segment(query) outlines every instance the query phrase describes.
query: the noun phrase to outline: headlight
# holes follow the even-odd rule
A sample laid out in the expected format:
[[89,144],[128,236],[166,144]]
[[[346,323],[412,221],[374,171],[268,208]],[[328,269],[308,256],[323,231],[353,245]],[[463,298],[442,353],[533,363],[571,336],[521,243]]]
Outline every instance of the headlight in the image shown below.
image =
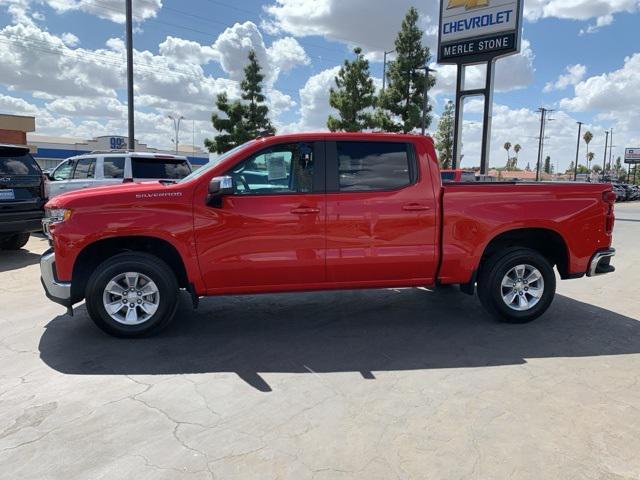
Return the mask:
[[69,219],[71,215],[72,211],[69,209],[47,209],[45,212],[45,218],[49,224],[56,223],[60,223],[65,221]]

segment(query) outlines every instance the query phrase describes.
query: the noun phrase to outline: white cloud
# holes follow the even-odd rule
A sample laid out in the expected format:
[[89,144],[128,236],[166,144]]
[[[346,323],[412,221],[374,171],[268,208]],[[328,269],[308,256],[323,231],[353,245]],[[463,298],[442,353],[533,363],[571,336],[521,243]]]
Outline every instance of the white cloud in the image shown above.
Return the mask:
[[60,38],[66,46],[71,47],[76,47],[80,42],[78,37],[72,33],[68,32],[62,34]]
[[437,28],[431,28],[437,23],[439,11],[438,2],[431,0],[423,0],[416,2],[409,0],[395,0],[392,4],[385,1],[355,0],[277,0],[274,4],[265,7],[268,17],[264,22],[271,32],[286,32],[299,37],[318,35],[334,40],[362,47],[365,51],[378,52],[392,49],[395,37],[406,13],[414,4],[421,14],[422,26],[426,33],[425,40],[433,50],[437,36]]
[[300,65],[310,65],[310,60],[304,49],[297,40],[291,37],[287,37],[275,40],[267,50],[267,55],[269,60],[269,64],[275,67],[281,72],[287,72]]
[[613,15],[620,13],[632,13],[637,12],[640,8],[640,2],[637,0],[527,0],[524,5],[525,13],[525,17],[530,21],[536,21],[542,18],[554,18],[585,21],[595,19],[596,21],[595,25],[591,25],[580,33],[592,33],[601,27],[609,25],[613,22]]
[[284,131],[298,131],[327,130],[326,122],[329,115],[335,111],[329,106],[329,92],[331,87],[335,85],[335,77],[338,73],[341,67],[337,66],[330,69],[325,70],[309,78],[302,89],[300,89],[300,99],[299,120],[292,124],[288,125],[283,128]]
[[204,65],[216,58],[216,50],[210,46],[202,45],[197,42],[171,36],[168,36],[163,42],[159,44],[159,52],[161,55],[171,59],[176,62]]
[[612,72],[590,77],[576,84],[573,97],[561,100],[561,106],[571,111],[581,112],[590,111],[617,112],[624,113],[636,112],[640,110],[640,52],[626,58],[623,67]]
[[[70,11],[80,11],[100,17],[121,24],[125,22],[125,2],[121,0],[102,0],[98,1],[90,0],[44,0],[51,7],[59,13],[64,13]],[[156,16],[158,12],[162,7],[162,0],[135,0],[133,3],[133,14],[134,20],[140,22]]]
[[575,85],[584,79],[587,71],[587,66],[580,64],[566,66],[566,74],[560,75],[556,81],[547,83],[544,88],[544,92],[550,92],[556,90],[563,90],[570,86]]

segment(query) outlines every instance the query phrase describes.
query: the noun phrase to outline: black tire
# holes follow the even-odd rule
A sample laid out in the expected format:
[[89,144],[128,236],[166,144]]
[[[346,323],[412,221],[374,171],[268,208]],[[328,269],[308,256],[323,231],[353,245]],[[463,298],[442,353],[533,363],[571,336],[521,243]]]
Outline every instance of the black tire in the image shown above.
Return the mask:
[[0,243],[0,247],[7,250],[18,250],[25,246],[29,240],[30,237],[30,233],[21,233],[15,234],[5,239]]
[[[85,292],[86,304],[89,315],[97,326],[108,334],[122,338],[134,338],[146,336],[159,331],[167,325],[174,317],[179,303],[179,288],[175,274],[166,263],[159,258],[145,253],[122,253],[110,258],[99,265],[89,279]],[[126,325],[115,320],[107,312],[103,303],[103,296],[106,286],[115,276],[126,272],[136,272],[145,275],[155,283],[159,292],[159,304],[157,310],[148,320],[136,325]]]
[[[531,322],[545,313],[554,299],[556,287],[556,279],[553,267],[548,260],[536,251],[525,248],[512,248],[489,258],[482,266],[478,281],[478,295],[481,303],[486,310],[499,320],[508,323],[522,324]],[[502,281],[505,276],[512,268],[522,264],[534,267],[540,272],[544,285],[543,293],[537,304],[525,311],[518,311],[508,306],[502,297],[503,292]]]

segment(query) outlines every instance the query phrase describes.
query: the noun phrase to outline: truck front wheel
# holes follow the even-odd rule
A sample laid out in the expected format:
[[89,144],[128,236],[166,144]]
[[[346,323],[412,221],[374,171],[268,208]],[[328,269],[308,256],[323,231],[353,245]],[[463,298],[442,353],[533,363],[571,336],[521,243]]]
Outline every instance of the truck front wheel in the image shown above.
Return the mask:
[[537,252],[526,248],[513,248],[489,258],[482,267],[478,282],[478,295],[483,306],[491,313],[502,321],[510,323],[529,323],[544,314],[551,304],[555,295],[556,279],[552,266],[548,260]]
[[169,323],[175,315],[178,305],[178,295],[179,289],[175,275],[166,263],[154,256],[144,253],[122,253],[111,258],[99,265],[88,281],[85,293],[87,310],[90,316],[97,326],[110,335],[126,338],[140,337],[158,331]]

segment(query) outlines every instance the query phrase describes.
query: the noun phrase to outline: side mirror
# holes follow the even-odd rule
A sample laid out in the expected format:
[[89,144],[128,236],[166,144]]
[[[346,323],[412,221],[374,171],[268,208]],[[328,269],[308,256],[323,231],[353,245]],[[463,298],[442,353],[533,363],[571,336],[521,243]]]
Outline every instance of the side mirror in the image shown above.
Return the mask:
[[208,191],[209,195],[208,196],[207,203],[215,207],[220,208],[222,205],[222,197],[226,195],[230,195],[234,193],[233,179],[229,176],[223,176],[219,177],[215,177],[210,181]]

